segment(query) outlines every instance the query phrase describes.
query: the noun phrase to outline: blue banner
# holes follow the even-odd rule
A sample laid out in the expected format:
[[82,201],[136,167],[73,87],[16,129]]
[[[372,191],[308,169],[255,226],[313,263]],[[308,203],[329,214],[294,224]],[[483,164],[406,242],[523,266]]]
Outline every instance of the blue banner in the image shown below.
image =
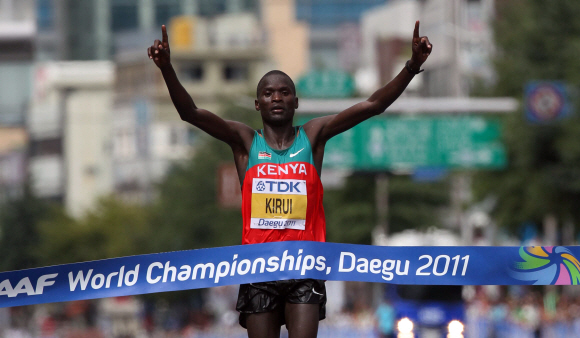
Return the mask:
[[134,256],[0,273],[0,307],[7,307],[43,303],[143,294],[237,284],[289,279],[310,278],[328,280],[376,282],[399,284],[434,285],[518,285],[579,284],[580,280],[580,247],[391,247],[294,241],[192,250]]

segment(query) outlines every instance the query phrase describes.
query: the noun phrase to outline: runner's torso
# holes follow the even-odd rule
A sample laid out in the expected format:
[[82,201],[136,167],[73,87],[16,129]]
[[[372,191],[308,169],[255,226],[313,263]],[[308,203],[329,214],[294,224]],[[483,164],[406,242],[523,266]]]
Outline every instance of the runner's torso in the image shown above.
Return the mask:
[[250,244],[294,240],[307,240],[324,242],[326,233],[323,205],[323,189],[318,172],[315,170],[310,142],[302,127],[296,127],[296,135],[293,144],[285,150],[275,150],[269,147],[261,133],[255,132],[249,155],[248,163],[242,187],[243,244]]

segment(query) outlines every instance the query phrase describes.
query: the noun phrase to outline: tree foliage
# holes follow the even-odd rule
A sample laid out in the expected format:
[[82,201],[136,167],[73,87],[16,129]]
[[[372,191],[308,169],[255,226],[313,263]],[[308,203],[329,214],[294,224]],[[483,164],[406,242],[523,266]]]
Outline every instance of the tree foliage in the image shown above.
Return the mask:
[[152,253],[154,232],[151,226],[149,213],[147,208],[142,206],[127,204],[114,197],[106,197],[98,201],[97,206],[80,219],[74,219],[67,215],[62,208],[53,208],[47,217],[38,224],[38,230],[40,241],[34,252],[39,262],[45,265],[50,264],[60,264],[125,256],[148,253]]
[[[578,140],[580,129],[580,118],[576,109],[572,117],[557,123],[546,125],[532,124],[525,120],[523,108],[505,119],[504,141],[508,150],[509,165],[506,171],[478,174],[475,187],[478,196],[495,195],[498,202],[494,212],[499,225],[515,230],[524,222],[541,223],[546,214],[554,214],[562,220],[580,220],[580,212],[576,206],[580,200],[580,144]],[[498,1],[497,7],[498,11],[494,29],[498,52],[494,65],[497,75],[497,84],[490,90],[493,95],[523,98],[524,85],[531,80],[563,80],[572,90],[572,100],[578,108],[575,90],[580,86],[580,65],[577,61],[577,56],[580,52],[580,23],[577,19],[580,14],[580,3],[573,0],[550,2],[535,0]]]
[[[334,242],[361,244],[372,244],[372,232],[377,224],[377,206],[375,200],[375,175],[371,173],[356,173],[347,179],[345,187],[339,190],[331,190],[325,191],[324,203],[327,220],[327,237],[329,241]],[[408,176],[390,176],[388,187],[388,222],[390,234],[402,231],[406,229],[424,229],[431,226],[440,226],[442,222],[440,218],[441,210],[449,204],[448,182],[446,180],[439,182],[415,182]]]
[[38,260],[34,252],[40,240],[37,230],[37,226],[40,221],[45,218],[49,211],[49,205],[36,197],[32,194],[29,185],[25,185],[23,191],[22,195],[17,198],[8,200],[0,206],[0,258],[0,271],[23,269],[37,267]]
[[[184,163],[174,166],[166,177],[158,186],[158,199],[153,207],[152,216],[153,225],[155,229],[155,246],[158,251],[180,250],[230,245],[237,245],[241,243],[242,225],[241,212],[239,208],[229,209],[222,208],[218,205],[216,187],[218,167],[224,163],[233,163],[233,157],[230,148],[224,143],[199,132],[198,144],[192,158]],[[227,105],[224,114],[224,118],[243,122],[255,128],[260,128],[261,124],[260,114],[254,110]]]

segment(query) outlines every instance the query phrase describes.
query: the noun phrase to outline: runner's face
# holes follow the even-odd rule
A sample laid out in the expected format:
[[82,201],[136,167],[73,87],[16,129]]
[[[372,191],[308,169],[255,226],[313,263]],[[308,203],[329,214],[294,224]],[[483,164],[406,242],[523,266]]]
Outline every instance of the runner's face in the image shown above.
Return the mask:
[[286,77],[278,75],[271,75],[266,78],[258,97],[255,102],[256,110],[260,111],[264,123],[268,123],[276,125],[284,124],[292,121],[295,109],[298,107],[298,100],[292,91],[290,83]]

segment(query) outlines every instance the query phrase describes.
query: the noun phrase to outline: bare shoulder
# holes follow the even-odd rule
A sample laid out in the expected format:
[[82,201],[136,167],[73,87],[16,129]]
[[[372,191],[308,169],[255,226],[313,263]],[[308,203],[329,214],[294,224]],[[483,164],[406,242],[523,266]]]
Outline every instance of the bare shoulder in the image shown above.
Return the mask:
[[243,123],[238,121],[227,120],[228,125],[235,131],[242,136],[253,136],[255,130]]
[[238,121],[226,120],[227,123],[230,128],[234,132],[239,136],[239,139],[243,145],[245,149],[249,151],[253,140],[255,130],[243,123]]
[[313,147],[317,146],[320,141],[320,137],[321,132],[329,121],[331,121],[336,115],[328,115],[321,117],[315,118],[309,121],[302,126],[305,132],[309,139],[309,140]]

